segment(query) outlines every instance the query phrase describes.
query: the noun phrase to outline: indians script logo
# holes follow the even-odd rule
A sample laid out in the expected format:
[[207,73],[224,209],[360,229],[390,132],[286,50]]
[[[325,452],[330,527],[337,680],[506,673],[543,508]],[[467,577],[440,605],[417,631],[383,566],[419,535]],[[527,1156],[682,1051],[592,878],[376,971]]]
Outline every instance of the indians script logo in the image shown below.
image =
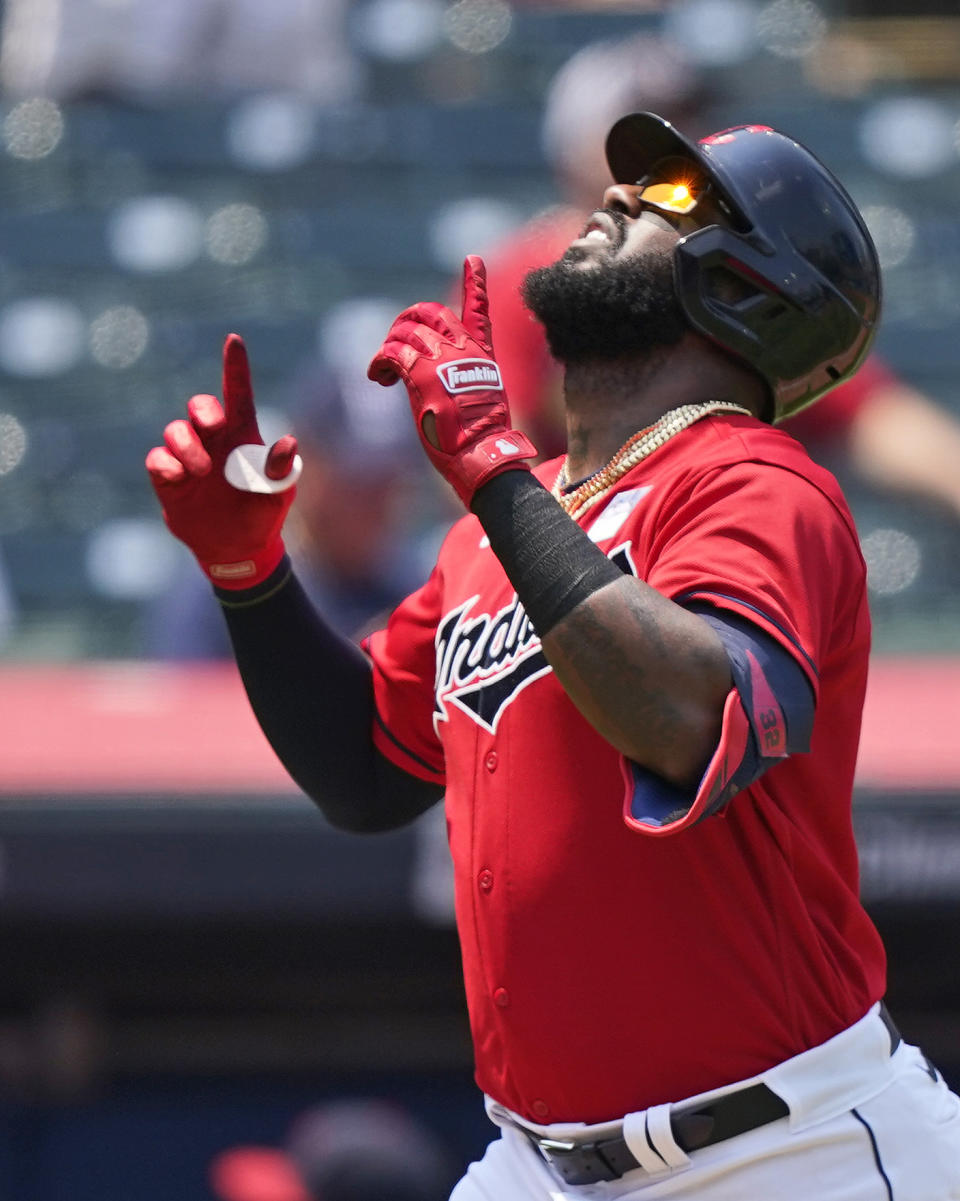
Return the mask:
[[436,635],[436,673],[434,726],[449,719],[448,704],[455,704],[482,727],[493,734],[503,711],[522,688],[551,671],[540,647],[540,641],[517,597],[497,613],[468,616],[479,596],[474,596],[451,611],[441,622]]
[[470,358],[449,362],[437,367],[436,371],[447,392],[453,394],[476,390],[503,390],[498,365],[491,360]]
[[[452,610],[441,621],[435,637],[436,665],[434,729],[440,722],[449,720],[448,706],[454,704],[487,731],[494,734],[503,711],[525,687],[552,671],[543,654],[539,638],[517,596],[495,614],[470,614],[479,597],[475,595]],[[626,574],[637,574],[628,548],[625,544],[610,552],[609,557]]]

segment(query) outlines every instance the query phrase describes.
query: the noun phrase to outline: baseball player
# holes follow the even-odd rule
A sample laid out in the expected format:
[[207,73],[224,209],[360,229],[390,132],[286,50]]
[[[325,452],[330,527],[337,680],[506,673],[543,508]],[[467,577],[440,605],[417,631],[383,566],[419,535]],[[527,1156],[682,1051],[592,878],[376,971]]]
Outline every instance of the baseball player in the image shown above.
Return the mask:
[[492,344],[481,260],[466,260],[462,315],[436,303],[416,304],[397,317],[369,371],[382,384],[402,378],[426,455],[470,510],[448,535],[431,577],[360,650],[334,635],[306,600],[286,561],[280,533],[296,462],[291,440],[261,446],[242,341],[225,343],[224,403],[196,396],[147,461],[170,528],[192,548],[220,596],[245,685],[258,719],[290,773],[336,825],[362,832],[399,826],[445,794],[476,1077],[499,1136],[453,1191],[455,1201],[577,1201],[581,1198],[720,1201],[938,1201],[960,1197],[960,1103],[919,1050],[903,1042],[883,1004],[885,964],[880,938],[860,904],[850,799],[870,644],[864,572],[855,529],[836,482],[775,424],[854,372],[870,347],[880,309],[877,256],[861,217],[836,179],[795,140],[763,126],[738,127],[693,143],[653,114],[630,114],[613,125],[605,148],[616,184],[559,261],[528,276],[524,295],[566,371],[568,455],[529,470],[535,447],[512,427]]

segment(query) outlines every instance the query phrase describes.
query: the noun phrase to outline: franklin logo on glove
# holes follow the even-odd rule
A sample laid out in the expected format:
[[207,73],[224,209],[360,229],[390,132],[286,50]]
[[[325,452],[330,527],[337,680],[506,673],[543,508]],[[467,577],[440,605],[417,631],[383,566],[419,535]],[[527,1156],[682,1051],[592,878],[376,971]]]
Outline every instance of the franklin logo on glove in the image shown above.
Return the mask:
[[477,359],[461,359],[437,367],[437,373],[448,393],[455,394],[473,390],[504,390],[498,366],[493,360]]
[[511,428],[509,406],[492,346],[484,263],[478,256],[468,256],[464,263],[463,304],[461,317],[436,302],[423,302],[406,309],[397,317],[368,369],[369,378],[387,386],[403,379],[420,439],[428,457],[469,508],[476,490],[502,470],[529,469],[524,460],[537,458],[537,450],[522,432]]

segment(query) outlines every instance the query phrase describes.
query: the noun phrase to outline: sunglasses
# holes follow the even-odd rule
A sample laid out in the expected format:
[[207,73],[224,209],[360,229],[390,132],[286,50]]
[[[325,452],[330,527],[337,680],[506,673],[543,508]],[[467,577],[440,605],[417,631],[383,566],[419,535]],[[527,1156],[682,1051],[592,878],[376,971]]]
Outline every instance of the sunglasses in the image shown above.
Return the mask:
[[659,182],[641,186],[638,199],[654,208],[678,215],[685,215],[693,211],[704,194],[704,190],[695,193],[685,182]]
[[711,190],[710,182],[687,161],[675,158],[662,161],[643,179],[638,181],[639,192],[638,199],[653,209],[678,216],[690,214]]

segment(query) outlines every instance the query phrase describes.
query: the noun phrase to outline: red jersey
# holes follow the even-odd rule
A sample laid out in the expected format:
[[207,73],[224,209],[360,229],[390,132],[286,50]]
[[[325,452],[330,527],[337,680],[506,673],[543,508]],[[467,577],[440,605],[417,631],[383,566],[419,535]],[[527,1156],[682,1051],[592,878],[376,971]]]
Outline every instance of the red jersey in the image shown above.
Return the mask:
[[[367,643],[374,670],[377,747],[395,763],[423,779],[445,784],[448,827],[456,881],[456,907],[479,1086],[496,1100],[535,1122],[602,1121],[749,1077],[836,1034],[862,1016],[884,992],[885,959],[880,939],[858,899],[858,866],[851,821],[851,794],[870,647],[865,572],[853,523],[837,485],[790,436],[746,416],[711,416],[679,434],[632,469],[580,523],[597,544],[671,599],[702,601],[749,618],[799,662],[816,696],[811,751],[781,760],[712,817],[655,830],[639,820],[630,767],[575,709],[543,656],[540,642],[475,517],[466,515],[448,534],[431,577]],[[552,485],[559,463],[538,467],[540,481]],[[717,762],[728,735],[729,703]]]
[[[561,452],[564,444],[560,369],[549,353],[542,327],[524,306],[519,289],[529,271],[558,260],[585,224],[585,215],[567,207],[557,207],[533,219],[499,247],[487,260],[487,284],[495,351],[514,420],[548,456]],[[818,443],[845,438],[849,427],[872,393],[897,382],[889,369],[874,355],[850,379],[830,391],[822,400],[789,420],[785,427],[804,443]]]

